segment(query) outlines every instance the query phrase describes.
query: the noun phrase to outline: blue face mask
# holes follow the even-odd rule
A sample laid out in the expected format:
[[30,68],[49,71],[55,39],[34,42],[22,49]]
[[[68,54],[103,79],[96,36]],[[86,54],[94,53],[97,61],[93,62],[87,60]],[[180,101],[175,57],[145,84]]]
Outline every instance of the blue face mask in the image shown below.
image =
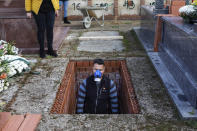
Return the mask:
[[101,81],[102,73],[101,74],[100,70],[96,70],[96,72],[94,74],[94,80],[97,81]]
[[100,71],[101,70],[96,70],[95,74],[94,72],[94,77],[97,78],[101,78],[102,74]]

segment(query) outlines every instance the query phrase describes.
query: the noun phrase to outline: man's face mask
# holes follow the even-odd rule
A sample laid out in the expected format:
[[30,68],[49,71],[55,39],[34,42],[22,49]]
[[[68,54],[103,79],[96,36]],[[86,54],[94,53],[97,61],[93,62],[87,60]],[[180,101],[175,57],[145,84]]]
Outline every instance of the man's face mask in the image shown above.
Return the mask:
[[94,73],[94,81],[99,82],[101,81],[102,73],[101,74],[100,70],[96,70]]
[[102,76],[104,73],[105,68],[104,65],[94,64],[93,68],[94,80],[94,81],[99,82],[101,81]]

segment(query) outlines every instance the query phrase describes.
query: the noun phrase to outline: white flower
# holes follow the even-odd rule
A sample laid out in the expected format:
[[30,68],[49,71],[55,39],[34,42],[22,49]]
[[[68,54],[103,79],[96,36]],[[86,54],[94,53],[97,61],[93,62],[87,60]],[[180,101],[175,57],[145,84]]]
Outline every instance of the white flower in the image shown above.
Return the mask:
[[181,13],[185,13],[186,15],[190,15],[190,14],[195,12],[196,11],[193,5],[187,5],[182,7],[179,9],[180,14]]
[[17,69],[19,73],[22,73],[23,68],[19,67]]
[[4,44],[3,47],[6,51],[8,46],[7,44]]
[[13,68],[7,68],[9,69],[8,74],[9,77],[11,77],[17,74],[17,71]]
[[0,72],[3,72],[4,70],[4,68],[0,67]]
[[18,54],[19,49],[14,46],[13,45],[11,50],[14,54]]
[[30,67],[26,64],[23,64],[24,71],[25,70],[26,70]]
[[8,88],[9,87],[4,85],[4,90],[7,90]]
[[[8,73],[9,78],[10,77],[14,76],[18,71],[19,74],[23,72],[23,70],[25,70],[29,68],[28,63],[27,65],[28,61],[26,59],[18,56],[16,57],[6,55],[7,59],[8,57],[10,61],[12,61],[12,62],[9,63],[8,68],[9,72]],[[13,59],[14,57],[16,59]],[[11,60],[15,60],[13,61]]]
[[6,41],[2,40],[0,40],[0,45],[7,43]]
[[4,84],[8,87],[9,87],[9,83],[8,81]]

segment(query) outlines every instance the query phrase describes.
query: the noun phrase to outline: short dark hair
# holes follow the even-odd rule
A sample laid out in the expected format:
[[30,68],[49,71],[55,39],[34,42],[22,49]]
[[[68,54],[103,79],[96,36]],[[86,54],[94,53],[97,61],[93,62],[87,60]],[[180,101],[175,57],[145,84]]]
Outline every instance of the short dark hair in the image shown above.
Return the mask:
[[96,64],[100,65],[104,65],[104,60],[100,59],[94,59],[93,63]]

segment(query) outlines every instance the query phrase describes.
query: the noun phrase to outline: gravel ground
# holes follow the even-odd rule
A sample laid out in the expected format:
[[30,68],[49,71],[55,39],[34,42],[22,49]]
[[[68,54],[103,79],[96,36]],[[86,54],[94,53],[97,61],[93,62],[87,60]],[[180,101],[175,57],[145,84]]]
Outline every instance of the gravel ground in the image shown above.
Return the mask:
[[[80,22],[73,22],[69,33],[58,53],[60,57],[56,58],[49,58],[41,60],[36,55],[28,56],[24,56],[29,59],[36,60],[35,64],[32,69],[34,71],[40,72],[40,75],[26,74],[13,79],[11,87],[6,91],[0,94],[0,100],[7,103],[2,107],[4,111],[9,111],[14,114],[35,113],[42,113],[42,118],[37,130],[40,131],[49,131],[80,130],[101,130],[112,131],[116,130],[118,131],[140,130],[144,131],[149,130],[156,130],[160,131],[165,130],[173,130],[177,131],[190,130],[195,130],[196,125],[197,125],[195,121],[186,121],[180,120],[175,107],[171,101],[156,72],[155,71],[146,54],[139,42],[136,38],[135,34],[131,31],[132,27],[140,25],[140,21],[120,21],[119,23],[115,23],[112,21],[107,21],[105,25],[105,30],[115,30],[120,32],[125,38],[123,42],[126,49],[120,53],[116,52],[106,53],[100,53],[80,52],[76,50],[79,42],[76,38],[82,34],[82,32],[88,31],[81,28]],[[79,60],[84,59],[93,59],[99,57],[106,59],[125,59],[132,78],[132,82],[137,96],[140,107],[140,114],[100,115],[86,115],[50,114],[49,112],[54,100],[57,90],[65,71],[68,61],[71,59]],[[100,26],[94,25],[90,30],[100,30]]]

